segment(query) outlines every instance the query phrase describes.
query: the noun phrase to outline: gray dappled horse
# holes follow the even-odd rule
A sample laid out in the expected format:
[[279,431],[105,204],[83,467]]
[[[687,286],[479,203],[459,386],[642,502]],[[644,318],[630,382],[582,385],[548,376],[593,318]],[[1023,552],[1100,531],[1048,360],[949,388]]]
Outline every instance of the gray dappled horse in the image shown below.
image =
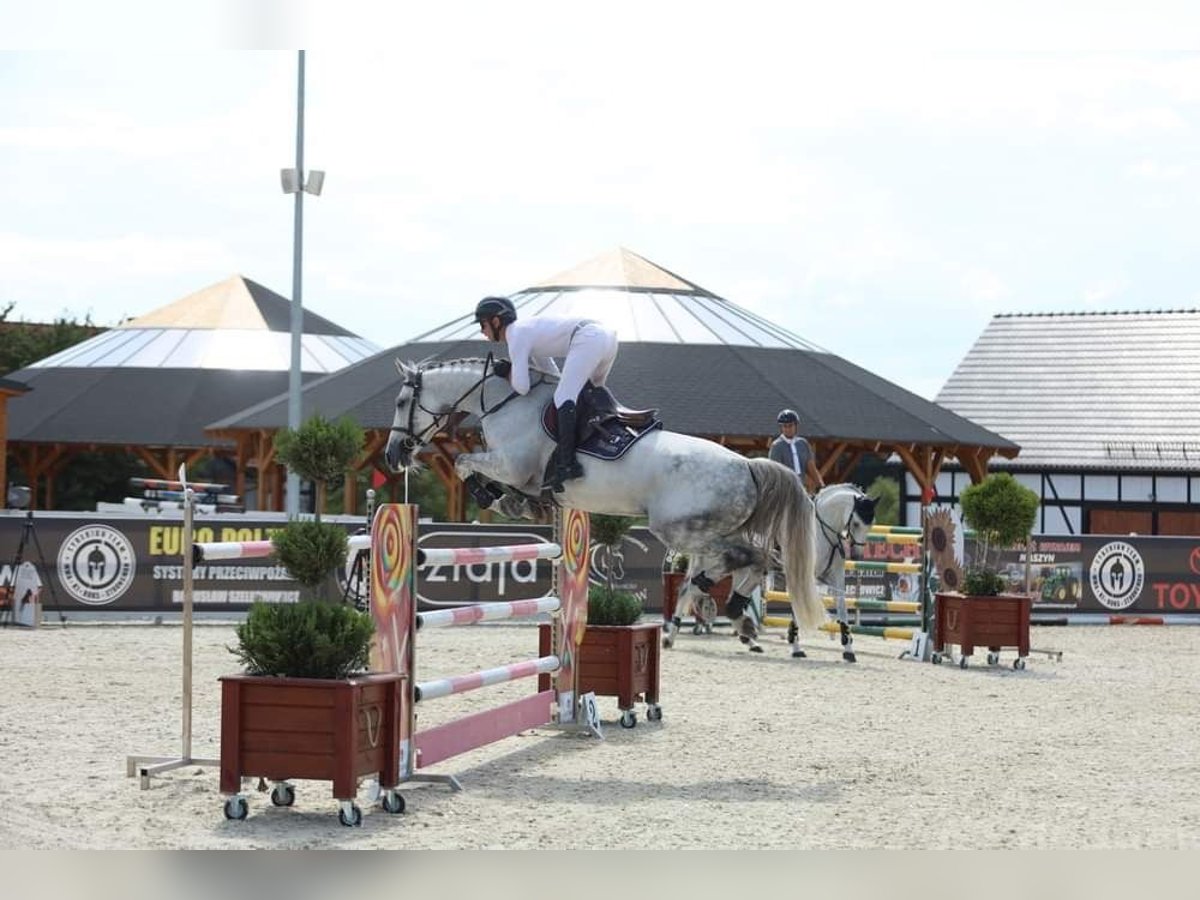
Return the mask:
[[[585,477],[565,482],[563,492],[552,495],[558,504],[597,514],[647,517],[649,530],[666,546],[705,558],[707,566],[693,575],[703,583],[713,583],[734,572],[730,614],[736,626],[754,634],[753,616],[746,614],[749,590],[765,576],[771,546],[779,547],[797,621],[814,628],[826,617],[815,583],[816,520],[813,502],[791,470],[767,459],[748,459],[709,440],[657,429],[646,434],[616,460],[600,460],[580,454]],[[555,379],[540,375],[528,395],[515,395],[506,379],[490,374],[490,360],[463,359],[418,365],[396,361],[403,381],[384,458],[393,469],[407,468],[431,439],[461,414],[477,416],[487,449],[458,455],[455,470],[463,480],[480,476],[521,494],[516,498],[505,494],[499,508],[510,516],[540,500],[547,462],[556,445],[541,428],[542,409],[552,401]]]
[[[820,530],[817,540],[816,578],[834,593],[844,660],[856,662],[845,601],[845,576],[846,544],[863,545],[874,521],[876,499],[869,497],[854,484],[834,484],[822,488],[814,498],[816,517]],[[682,619],[713,585],[701,576],[714,563],[709,555],[690,556],[687,576],[681,585],[674,618],[664,625],[664,646],[671,646]],[[745,615],[738,624],[737,635],[755,652],[760,652],[753,615]],[[797,621],[804,621],[794,616],[788,631],[788,641],[795,659],[807,656],[799,643]],[[735,590],[750,593],[755,585],[744,580],[734,586]],[[726,611],[732,621],[736,607]]]

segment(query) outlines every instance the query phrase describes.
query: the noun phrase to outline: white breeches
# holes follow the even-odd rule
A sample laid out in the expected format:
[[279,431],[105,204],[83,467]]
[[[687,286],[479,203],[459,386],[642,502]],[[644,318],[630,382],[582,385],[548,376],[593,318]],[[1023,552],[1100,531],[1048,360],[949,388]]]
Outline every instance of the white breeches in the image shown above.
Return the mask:
[[615,333],[593,325],[583,325],[573,336],[563,365],[559,383],[554,394],[554,402],[557,407],[568,401],[576,401],[586,382],[590,381],[597,386],[604,385],[617,356],[619,344]]

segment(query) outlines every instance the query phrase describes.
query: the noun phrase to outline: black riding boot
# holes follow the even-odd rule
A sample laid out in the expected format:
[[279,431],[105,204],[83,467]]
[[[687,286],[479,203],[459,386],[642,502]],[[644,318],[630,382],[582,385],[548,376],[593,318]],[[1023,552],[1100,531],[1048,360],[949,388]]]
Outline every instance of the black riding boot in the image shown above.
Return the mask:
[[554,492],[564,491],[563,482],[582,477],[584,472],[575,455],[576,435],[576,402],[568,401],[557,408],[558,424],[558,437],[556,466],[550,482],[547,486],[552,488]]

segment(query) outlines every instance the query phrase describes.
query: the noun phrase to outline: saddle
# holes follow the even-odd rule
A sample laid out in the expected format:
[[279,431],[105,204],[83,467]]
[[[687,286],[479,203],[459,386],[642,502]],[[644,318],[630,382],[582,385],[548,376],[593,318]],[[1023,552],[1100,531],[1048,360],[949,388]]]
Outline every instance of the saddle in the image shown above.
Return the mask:
[[[576,452],[604,460],[617,460],[638,440],[648,432],[663,428],[657,409],[631,409],[621,406],[606,387],[599,387],[587,383],[577,400]],[[558,441],[558,416],[554,402],[549,402],[543,410],[541,421],[543,429],[551,439]]]

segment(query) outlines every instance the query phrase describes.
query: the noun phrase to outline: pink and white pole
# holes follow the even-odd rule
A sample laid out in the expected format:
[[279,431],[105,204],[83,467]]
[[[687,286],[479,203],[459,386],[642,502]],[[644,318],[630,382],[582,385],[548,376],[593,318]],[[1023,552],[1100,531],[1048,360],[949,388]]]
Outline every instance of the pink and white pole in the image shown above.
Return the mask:
[[558,671],[561,665],[559,657],[551,655],[533,660],[483,670],[473,673],[419,683],[415,689],[415,701],[420,702],[470,691],[489,686]]
[[484,621],[494,621],[534,615],[546,612],[557,612],[561,607],[561,601],[556,597],[547,597],[539,599],[478,604],[423,613],[418,613],[416,625],[418,629],[432,627],[441,627],[471,624]]
[[[193,558],[196,563],[215,560],[251,558],[266,558],[274,555],[274,544],[270,539],[260,541],[228,542],[198,542],[193,545]],[[369,550],[371,545],[370,535],[350,535],[348,539],[348,553],[352,554],[360,550]]]

